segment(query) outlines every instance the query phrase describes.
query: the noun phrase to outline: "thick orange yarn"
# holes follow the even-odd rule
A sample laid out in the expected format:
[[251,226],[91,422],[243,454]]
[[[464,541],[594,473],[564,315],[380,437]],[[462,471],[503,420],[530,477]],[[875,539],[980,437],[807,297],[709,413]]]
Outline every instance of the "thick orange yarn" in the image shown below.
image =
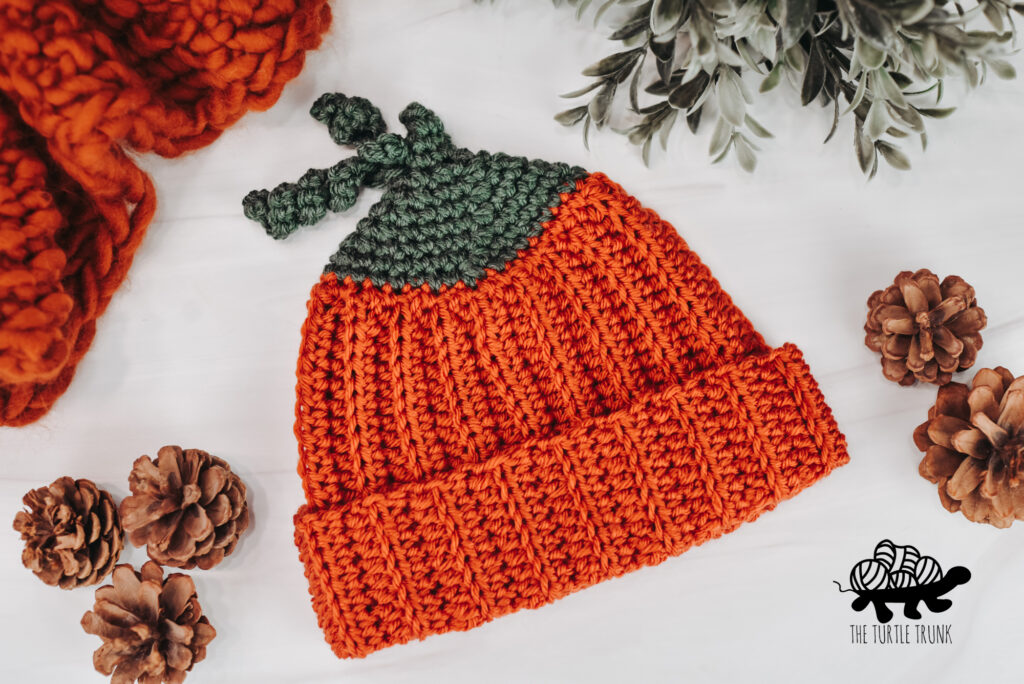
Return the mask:
[[474,286],[408,287],[399,292],[327,273],[312,291],[298,366],[297,433],[306,504],[296,516],[296,538],[321,627],[338,657],[359,657],[387,646],[442,632],[467,629],[522,608],[533,608],[613,576],[663,560],[755,518],[847,461],[845,442],[798,350],[790,344],[771,351],[676,231],[601,174],[592,174],[564,195],[538,238],[502,271],[491,271]]
[[206,145],[248,110],[268,108],[278,98],[285,83],[301,71],[305,51],[316,47],[331,18],[324,0],[0,0],[0,349],[0,425],[21,425],[39,418],[64,391],[94,335],[95,322],[122,281],[156,207],[152,183],[127,155],[125,149],[171,156]]

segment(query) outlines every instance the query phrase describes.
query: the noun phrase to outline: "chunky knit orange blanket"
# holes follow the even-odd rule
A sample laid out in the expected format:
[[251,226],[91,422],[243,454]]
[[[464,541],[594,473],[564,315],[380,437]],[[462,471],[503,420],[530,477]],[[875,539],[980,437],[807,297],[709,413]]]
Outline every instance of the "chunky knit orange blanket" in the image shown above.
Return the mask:
[[20,425],[39,419],[65,390],[94,336],[96,320],[123,279],[155,209],[154,189],[148,176],[136,166],[125,150],[172,156],[207,145],[249,109],[264,110],[277,100],[285,83],[301,71],[305,51],[317,47],[331,17],[325,0],[0,0],[0,425]]

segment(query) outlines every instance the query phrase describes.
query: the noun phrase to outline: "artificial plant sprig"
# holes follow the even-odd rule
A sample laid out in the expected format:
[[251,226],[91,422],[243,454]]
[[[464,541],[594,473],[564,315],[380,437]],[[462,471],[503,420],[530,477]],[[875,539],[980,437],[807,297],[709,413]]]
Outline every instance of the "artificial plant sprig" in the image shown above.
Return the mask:
[[[596,5],[595,21],[617,5],[628,10],[609,37],[626,47],[583,70],[592,80],[587,86],[564,96],[571,98],[590,97],[588,102],[557,114],[556,120],[566,125],[582,125],[585,142],[591,127],[602,128],[610,122],[615,102],[625,100],[640,120],[624,131],[633,143],[640,145],[646,163],[655,136],[664,145],[674,124],[682,115],[692,132],[699,130],[712,101],[718,106],[709,152],[718,162],[733,153],[742,167],[751,172],[757,163],[755,139],[772,136],[749,112],[755,100],[743,76],[752,71],[761,75],[760,92],[767,92],[786,80],[799,92],[802,105],[818,102],[833,107],[833,123],[825,142],[832,138],[843,115],[854,118],[854,147],[861,169],[871,177],[877,172],[879,155],[894,168],[907,169],[911,163],[895,141],[916,134],[926,146],[925,118],[946,117],[953,109],[939,107],[946,78],[961,76],[972,88],[980,84],[989,70],[1001,78],[1013,78],[1015,69],[1006,61],[1015,35],[1012,12],[1024,14],[1024,2],[985,0],[967,3],[938,0],[632,0],[566,0],[581,14]],[[652,101],[641,104],[640,86]],[[990,30],[972,28],[981,23]]]

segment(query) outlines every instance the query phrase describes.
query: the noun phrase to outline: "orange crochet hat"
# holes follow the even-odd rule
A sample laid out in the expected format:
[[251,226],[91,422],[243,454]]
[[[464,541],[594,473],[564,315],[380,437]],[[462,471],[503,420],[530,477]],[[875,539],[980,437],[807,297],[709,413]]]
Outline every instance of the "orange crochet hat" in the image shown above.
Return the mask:
[[0,0],[0,425],[21,425],[40,418],[64,391],[94,335],[96,321],[123,279],[155,209],[154,186],[123,149],[173,156],[206,145],[249,109],[265,109],[276,101],[285,83],[301,71],[305,51],[316,47],[331,18],[326,0],[233,0],[229,2],[199,2],[189,0]]
[[360,657],[384,647],[451,630],[465,630],[521,608],[534,608],[597,582],[661,561],[751,520],[848,461],[844,440],[796,346],[769,348],[674,229],[603,175],[568,166],[455,148],[433,113],[413,103],[401,115],[407,137],[386,133],[379,111],[361,99],[327,94],[312,109],[338,143],[358,145],[358,155],[272,190],[249,193],[245,212],[277,237],[353,204],[360,185],[384,186],[383,197],[343,242],[312,291],[298,365],[296,432],[307,504],[295,515],[296,537],[319,622],[338,657]]

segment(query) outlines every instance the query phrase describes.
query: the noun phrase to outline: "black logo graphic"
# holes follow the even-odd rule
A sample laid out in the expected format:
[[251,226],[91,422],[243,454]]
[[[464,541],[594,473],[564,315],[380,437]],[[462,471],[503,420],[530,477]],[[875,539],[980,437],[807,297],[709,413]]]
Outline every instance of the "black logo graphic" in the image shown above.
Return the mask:
[[850,575],[851,589],[845,589],[835,581],[841,592],[853,592],[859,596],[850,605],[857,612],[863,611],[869,604],[873,604],[878,622],[885,624],[892,620],[893,613],[886,604],[904,603],[903,615],[916,621],[922,617],[917,605],[923,602],[932,613],[941,613],[952,607],[952,601],[941,597],[957,586],[967,583],[971,577],[970,570],[961,566],[953,567],[944,573],[938,562],[930,556],[922,556],[916,547],[908,545],[900,546],[889,540],[882,540],[875,548],[873,558],[860,561],[853,566]]

